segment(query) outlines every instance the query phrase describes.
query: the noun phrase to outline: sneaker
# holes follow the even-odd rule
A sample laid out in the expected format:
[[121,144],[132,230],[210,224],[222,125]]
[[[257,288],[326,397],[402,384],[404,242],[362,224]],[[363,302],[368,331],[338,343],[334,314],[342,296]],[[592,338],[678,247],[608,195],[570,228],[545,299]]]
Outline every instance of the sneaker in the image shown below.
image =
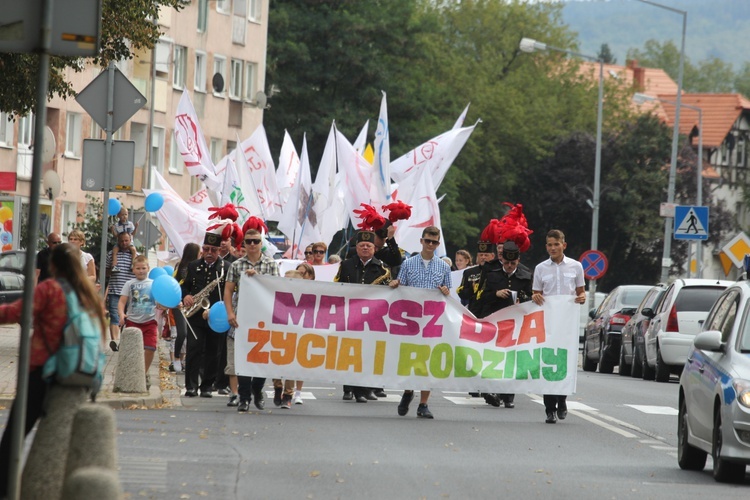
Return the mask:
[[176,359],[172,364],[174,368],[174,371],[177,372],[184,371],[182,365],[181,361],[178,359]]
[[[239,405],[239,396],[235,394],[231,395],[227,404],[228,407],[235,407]],[[249,403],[248,406],[249,408]]]
[[147,391],[150,390],[151,384],[150,378],[149,374],[146,374],[146,385]]
[[119,350],[117,342],[115,340],[111,340],[109,344],[110,348],[113,352],[117,352]]
[[238,412],[249,412],[250,402],[246,400],[244,400],[239,403],[238,408]]
[[290,395],[285,395],[282,397],[282,401],[280,407],[283,409],[289,409],[291,408],[291,404],[292,398]]
[[229,395],[231,394],[231,390],[227,387],[222,388],[218,389],[217,393],[220,395]]
[[170,363],[168,368],[170,372],[174,372],[176,371],[175,368],[174,363]]
[[413,399],[414,395],[414,391],[405,391],[398,406],[398,415],[404,416],[408,413],[410,404]]
[[418,405],[417,414],[417,418],[433,419],[434,417],[432,413],[430,411],[427,405],[428,404],[420,404]]
[[548,424],[555,424],[557,421],[557,419],[554,411],[548,411],[546,414],[546,418],[545,422]]
[[116,266],[112,266],[111,271],[112,272],[118,272],[120,271],[118,266],[114,265]]
[[301,392],[299,391],[295,391],[293,399],[293,404],[297,405],[301,405],[303,404],[303,400],[301,397]]
[[485,393],[487,394],[483,394],[484,400],[485,398],[486,403],[494,407],[499,407],[501,403],[501,401],[497,394]]
[[374,395],[379,398],[385,398],[387,397],[387,393],[382,389],[377,389],[373,391],[373,393]]
[[282,403],[282,388],[280,387],[275,387],[274,390],[274,397],[273,401],[275,406],[279,407]]

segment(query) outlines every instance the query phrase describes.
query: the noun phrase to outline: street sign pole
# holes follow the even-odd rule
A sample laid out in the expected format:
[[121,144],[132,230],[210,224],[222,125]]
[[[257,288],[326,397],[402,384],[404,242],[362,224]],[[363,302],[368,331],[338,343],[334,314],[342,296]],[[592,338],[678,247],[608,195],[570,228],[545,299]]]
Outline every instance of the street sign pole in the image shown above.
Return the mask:
[[103,197],[103,216],[101,240],[100,263],[100,274],[99,279],[101,286],[100,290],[103,298],[106,304],[106,269],[107,245],[109,229],[108,225],[109,219],[109,199],[110,189],[113,136],[114,95],[115,67],[113,62],[110,62],[107,71],[107,108],[105,150]]
[[41,26],[39,34],[39,67],[36,102],[35,145],[32,166],[30,189],[27,256],[24,268],[26,279],[24,284],[23,299],[20,323],[21,327],[19,350],[16,397],[13,406],[13,432],[11,436],[10,457],[8,475],[8,499],[18,500],[20,496],[20,476],[22,452],[25,435],[25,425],[27,409],[29,378],[31,330],[33,306],[33,299],[35,284],[31,277],[35,275],[36,259],[32,257],[36,254],[39,226],[39,210],[40,188],[42,173],[42,158],[44,130],[46,125],[47,107],[47,92],[49,77],[49,53],[51,46],[53,18],[53,0],[44,0],[41,15]]

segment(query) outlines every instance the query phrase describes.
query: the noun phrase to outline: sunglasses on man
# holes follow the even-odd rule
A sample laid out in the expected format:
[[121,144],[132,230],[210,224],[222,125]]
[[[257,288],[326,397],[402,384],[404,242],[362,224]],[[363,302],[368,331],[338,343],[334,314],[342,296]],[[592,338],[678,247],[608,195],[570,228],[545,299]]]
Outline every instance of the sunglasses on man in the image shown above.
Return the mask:
[[245,239],[244,242],[249,245],[251,244],[253,245],[257,245],[261,244],[262,240],[260,239]]
[[430,245],[434,245],[436,246],[440,244],[440,241],[426,238],[422,238],[422,241],[426,244]]

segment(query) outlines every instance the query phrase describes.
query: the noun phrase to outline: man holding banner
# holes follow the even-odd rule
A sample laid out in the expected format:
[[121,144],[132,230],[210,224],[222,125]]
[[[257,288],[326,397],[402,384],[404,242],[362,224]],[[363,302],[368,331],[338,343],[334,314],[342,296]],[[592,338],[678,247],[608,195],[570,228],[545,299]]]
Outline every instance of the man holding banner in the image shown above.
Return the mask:
[[[378,259],[374,257],[375,251],[375,232],[363,230],[356,233],[356,255],[343,261],[333,282],[367,284],[383,284],[387,285],[391,277],[390,270]],[[345,385],[343,400],[355,399],[360,403],[365,403],[369,400],[378,400],[372,388],[366,387]],[[381,389],[377,387],[377,391],[385,396]]]
[[[412,256],[403,262],[397,279],[390,282],[391,288],[396,288],[401,284],[418,288],[433,289],[438,288],[444,296],[450,295],[450,288],[452,287],[450,266],[434,254],[440,243],[440,229],[434,226],[424,227],[420,241],[422,248],[420,253]],[[431,391],[421,390],[420,403],[417,410],[417,417],[429,419],[435,418],[428,408],[427,402]],[[409,406],[414,396],[414,390],[406,390],[398,406],[398,414],[404,417],[408,412]]]
[[[582,266],[579,262],[564,255],[564,251],[567,245],[563,231],[553,229],[546,234],[546,247],[550,258],[536,266],[534,273],[532,299],[534,303],[541,306],[545,301],[544,296],[557,295],[575,295],[575,303],[585,304],[584,274]],[[555,424],[558,418],[563,421],[567,415],[566,395],[544,395],[544,400],[546,415],[546,423]]]

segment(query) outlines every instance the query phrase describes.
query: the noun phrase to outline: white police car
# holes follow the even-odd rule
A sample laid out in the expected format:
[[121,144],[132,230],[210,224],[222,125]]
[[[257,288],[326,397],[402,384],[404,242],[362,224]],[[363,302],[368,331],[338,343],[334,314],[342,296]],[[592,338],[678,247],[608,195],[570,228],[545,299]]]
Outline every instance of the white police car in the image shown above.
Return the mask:
[[750,464],[750,281],[741,281],[727,288],[714,303],[703,325],[703,331],[696,336],[688,354],[680,379],[678,429],[678,463],[683,470],[703,470],[709,452],[713,460],[713,476],[719,482],[739,482],[744,480],[746,465]]

